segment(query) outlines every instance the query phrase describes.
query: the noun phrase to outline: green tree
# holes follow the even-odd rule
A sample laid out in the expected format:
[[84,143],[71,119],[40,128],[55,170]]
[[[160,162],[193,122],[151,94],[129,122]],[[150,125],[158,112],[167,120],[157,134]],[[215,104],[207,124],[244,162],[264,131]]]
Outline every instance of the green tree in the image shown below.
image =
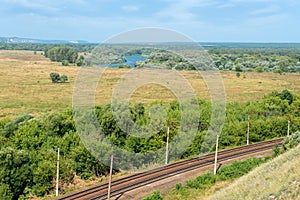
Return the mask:
[[63,83],[66,83],[64,82],[68,81],[68,77],[65,75],[63,75],[60,77],[60,81]]
[[0,135],[4,136],[2,137],[6,137],[8,138],[12,136],[15,130],[17,130],[19,126],[23,125],[26,121],[31,119],[34,118],[30,115],[24,115],[19,117],[18,117],[14,120],[6,124],[3,128],[4,129],[0,131]]
[[62,63],[63,66],[69,66],[69,61],[67,60],[63,60]]
[[45,57],[50,58],[51,61],[58,62],[62,62],[65,60],[69,62],[70,63],[75,63],[78,56],[78,53],[70,48],[65,46],[57,46],[45,50]]
[[52,83],[58,83],[60,81],[60,77],[59,73],[53,72],[51,72],[50,75],[50,77],[52,81]]
[[78,66],[82,66],[84,62],[84,56],[80,55],[80,56],[76,61],[76,65]]
[[64,75],[60,76],[60,74],[56,72],[52,72],[51,74],[50,72],[50,77],[52,81],[52,83],[57,83],[59,82],[64,83],[68,81],[68,76]]
[[255,68],[255,71],[260,73],[264,71],[264,68],[261,66],[259,66]]
[[12,148],[5,148],[0,151],[0,178],[1,176],[0,182],[2,186],[0,188],[0,193],[7,195],[4,198],[12,197],[12,199],[18,199],[18,197],[24,193],[24,189],[32,183],[33,174],[30,165],[30,157],[25,151],[21,150],[16,150]]

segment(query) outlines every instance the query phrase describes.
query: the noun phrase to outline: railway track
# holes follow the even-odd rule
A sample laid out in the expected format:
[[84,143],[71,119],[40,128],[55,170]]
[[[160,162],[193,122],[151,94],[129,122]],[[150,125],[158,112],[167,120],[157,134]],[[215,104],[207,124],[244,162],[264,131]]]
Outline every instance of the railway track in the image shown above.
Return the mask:
[[[191,170],[203,167],[210,165],[214,163],[214,154],[209,154],[204,156],[200,157],[193,158],[188,160],[181,161],[167,165],[143,172],[116,179],[112,181],[111,196],[115,196],[120,195],[131,190],[144,186],[154,182],[174,176]],[[277,139],[244,146],[238,147],[221,151],[218,154],[218,162],[234,159],[247,155],[272,149],[276,144],[281,145],[283,140],[284,139]],[[104,182],[90,187],[83,190],[64,195],[58,198],[60,200],[75,200],[91,199],[96,200],[107,199],[108,183]]]

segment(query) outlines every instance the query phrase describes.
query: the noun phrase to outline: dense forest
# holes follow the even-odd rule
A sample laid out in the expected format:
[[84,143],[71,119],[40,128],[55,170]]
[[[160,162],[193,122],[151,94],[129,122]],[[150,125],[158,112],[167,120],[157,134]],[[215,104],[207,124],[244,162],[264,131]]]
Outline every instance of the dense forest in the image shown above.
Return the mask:
[[[73,111],[59,113],[47,114],[38,118],[28,115],[21,116],[13,120],[0,120],[0,173],[1,179],[0,194],[3,199],[27,199],[30,195],[41,196],[53,193],[55,184],[57,147],[61,150],[60,180],[59,185],[60,191],[64,191],[74,180],[75,176],[85,179],[90,179],[108,174],[108,167],[93,157],[83,144],[81,140],[75,125]],[[243,103],[234,102],[227,104],[226,120],[220,138],[220,149],[246,144],[247,122],[249,112],[251,116],[250,139],[251,143],[279,137],[284,137],[287,133],[287,119],[291,120],[291,133],[300,130],[300,97],[286,90],[279,92],[275,91],[265,96],[262,101]],[[140,138],[129,136],[118,125],[112,111],[111,105],[105,105],[96,107],[97,120],[105,135],[112,143],[127,151],[136,153],[147,152],[153,152],[166,146],[166,139],[167,125],[163,124],[158,133],[150,137]],[[130,117],[137,125],[144,126],[154,123],[149,117],[150,108],[157,103],[166,109],[166,122],[172,122],[170,129],[170,141],[174,138],[180,129],[181,105],[177,100],[170,103],[156,102],[152,104],[130,104]],[[206,145],[204,139],[211,121],[211,102],[199,99],[198,103],[200,108],[198,130],[193,140],[181,158],[186,158],[199,155],[201,149]],[[122,170],[122,167],[114,170]],[[131,166],[135,168],[140,166]]]

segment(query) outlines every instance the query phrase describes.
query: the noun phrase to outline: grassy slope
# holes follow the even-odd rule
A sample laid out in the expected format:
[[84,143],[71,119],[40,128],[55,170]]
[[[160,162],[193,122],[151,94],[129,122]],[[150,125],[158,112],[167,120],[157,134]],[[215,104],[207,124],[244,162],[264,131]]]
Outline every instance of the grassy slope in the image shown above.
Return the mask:
[[[0,119],[5,117],[12,118],[26,113],[30,113],[37,116],[46,112],[61,111],[72,107],[72,98],[73,88],[79,68],[74,66],[64,67],[59,63],[51,62],[40,54],[40,52],[36,55],[31,51],[0,51],[0,87],[1,91],[0,96]],[[295,93],[300,94],[300,75],[295,73],[282,75],[271,73],[248,73],[242,74],[240,78],[236,77],[235,72],[221,72],[226,90],[228,101],[248,101],[261,99],[263,95],[274,90],[280,91],[284,89],[288,89]],[[109,103],[111,99],[111,95],[117,82],[129,69],[107,69],[104,73],[97,89],[96,98],[96,103],[99,104]],[[132,96],[130,101],[139,102],[150,102],[161,99],[165,101],[170,101],[176,97],[165,88],[157,85],[146,85],[136,90]],[[197,71],[179,71],[191,84],[199,98],[209,98],[208,91],[202,78]],[[61,84],[52,84],[49,77],[50,72],[56,72],[69,76],[69,83]]]
[[216,200],[237,199],[245,199],[249,200],[260,199],[300,199],[300,166],[299,168],[300,160],[300,144],[298,147],[281,155],[273,160],[255,169],[247,175],[237,180],[229,186],[222,189],[206,199]]

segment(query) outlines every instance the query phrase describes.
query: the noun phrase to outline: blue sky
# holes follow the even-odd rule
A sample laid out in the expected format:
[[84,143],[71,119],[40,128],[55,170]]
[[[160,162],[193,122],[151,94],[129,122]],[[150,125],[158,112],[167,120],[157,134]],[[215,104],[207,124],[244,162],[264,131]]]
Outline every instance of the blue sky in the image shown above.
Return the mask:
[[300,17],[300,0],[138,0],[98,0],[50,0],[46,1],[42,0],[0,0],[1,5],[0,10],[0,36],[7,37],[13,36],[30,38],[45,39],[86,40],[93,42],[100,42],[112,36],[128,30],[145,27],[154,27],[170,29],[177,31],[186,35],[197,41],[208,42],[300,42],[300,29],[299,25]]

